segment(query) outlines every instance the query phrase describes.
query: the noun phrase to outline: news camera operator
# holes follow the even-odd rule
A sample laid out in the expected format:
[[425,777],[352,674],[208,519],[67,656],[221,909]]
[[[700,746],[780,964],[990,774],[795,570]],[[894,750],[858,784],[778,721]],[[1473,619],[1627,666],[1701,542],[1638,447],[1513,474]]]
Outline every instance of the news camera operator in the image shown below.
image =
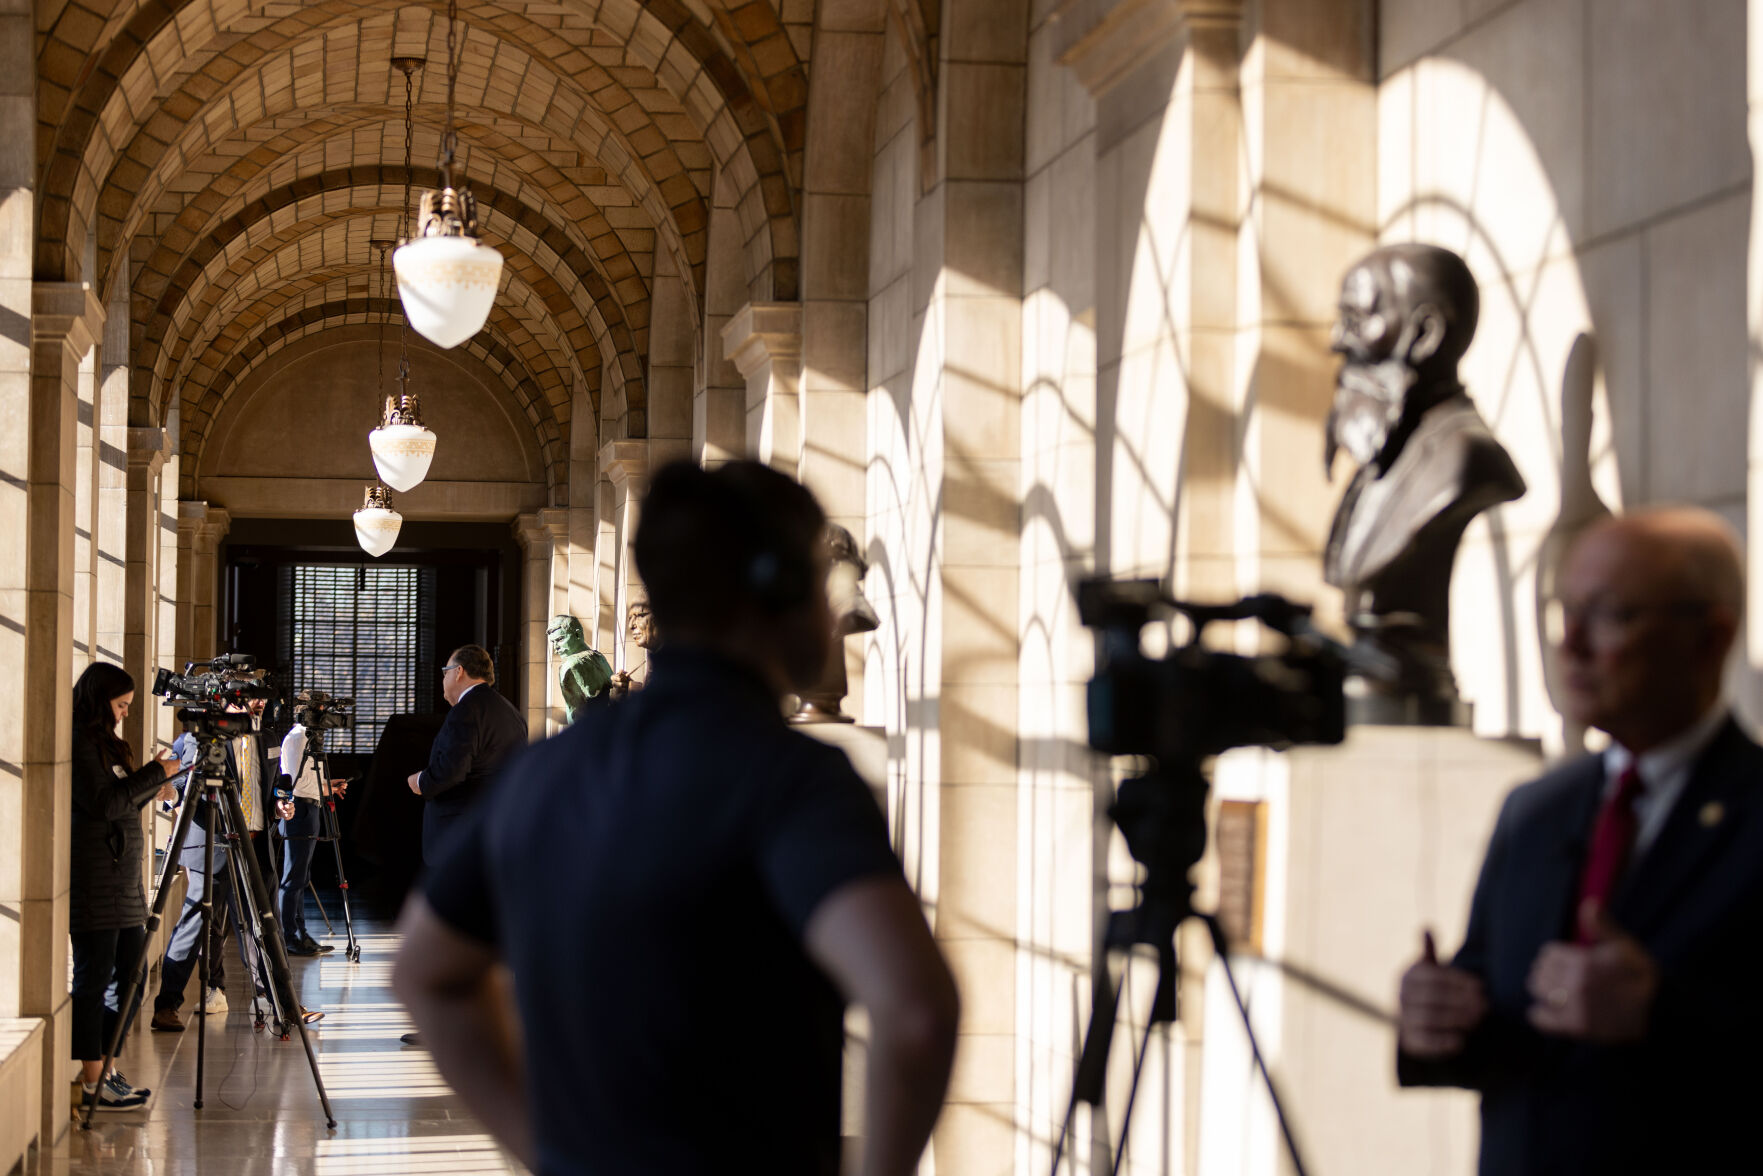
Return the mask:
[[142,881],[144,842],[139,813],[153,798],[168,799],[176,793],[168,779],[179,771],[178,760],[168,752],[137,769],[129,746],[115,731],[133,704],[135,685],[131,676],[117,665],[96,661],[82,673],[73,690],[71,864],[69,930],[73,954],[72,1013],[72,1054],[81,1064],[81,1087],[74,1102],[96,1096],[98,1110],[126,1110],[144,1106],[150,1090],[132,1088],[119,1073],[102,1074],[105,1047],[122,1012],[115,1004],[144,945],[147,906]]
[[[185,1027],[179,1012],[191,975],[198,969],[197,947],[201,931],[201,907],[210,887],[213,891],[207,951],[210,986],[202,996],[207,1014],[225,1013],[229,1008],[225,990],[224,941],[229,924],[235,920],[243,927],[245,916],[233,893],[226,841],[218,838],[213,848],[213,877],[206,874],[208,829],[203,812],[198,809],[179,858],[188,882],[184,904],[168,941],[150,1028],[163,1032],[182,1032]],[[256,838],[266,827],[271,798],[265,786],[275,762],[264,750],[259,732],[267,699],[253,698],[243,705],[229,704],[228,711],[251,714],[253,732],[232,739],[233,762],[239,775],[240,806],[246,822],[246,852],[256,853]],[[187,731],[173,746],[186,764],[194,762],[197,750],[195,741]],[[185,780],[180,803],[198,803],[200,794]],[[322,1011],[301,1009],[308,1024],[324,1017]],[[267,977],[251,977],[259,992],[267,990]]]
[[[278,893],[278,904],[287,951],[291,955],[310,957],[333,951],[333,945],[320,943],[306,931],[304,895],[309,881],[321,825],[320,806],[322,802],[317,757],[305,759],[311,728],[323,723],[325,715],[306,694],[301,696],[305,701],[295,711],[295,722],[280,744],[281,785],[278,789],[277,813],[284,845],[284,855]],[[331,792],[341,800],[349,780],[331,780]],[[282,794],[291,791],[291,795],[283,800]]]

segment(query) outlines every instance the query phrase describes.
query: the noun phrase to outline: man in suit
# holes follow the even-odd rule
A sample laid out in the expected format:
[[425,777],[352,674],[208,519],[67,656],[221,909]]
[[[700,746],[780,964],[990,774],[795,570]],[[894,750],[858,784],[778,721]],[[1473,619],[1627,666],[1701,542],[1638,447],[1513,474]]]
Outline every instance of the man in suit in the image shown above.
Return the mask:
[[1560,573],[1557,636],[1567,718],[1608,733],[1611,746],[1513,790],[1499,816],[1473,899],[1465,942],[1449,966],[1436,962],[1428,933],[1422,958],[1402,977],[1397,1074],[1404,1085],[1462,1085],[1482,1092],[1481,1173],[1509,1176],[1715,1171],[1752,1152],[1753,1086],[1731,1080],[1763,1047],[1763,1003],[1755,994],[1763,953],[1763,751],[1734,722],[1721,693],[1724,667],[1743,617],[1743,564],[1737,537],[1719,517],[1701,509],[1654,509],[1597,523],[1575,544]]
[[[432,745],[426,768],[407,777],[410,790],[424,799],[423,854],[425,866],[433,866],[439,859],[440,850],[468,818],[477,800],[485,793],[504,764],[527,744],[527,725],[516,708],[494,689],[495,671],[491,656],[479,645],[465,645],[454,651],[443,668],[443,694],[450,708]],[[420,1035],[413,1032],[401,1037],[406,1044],[421,1045]]]

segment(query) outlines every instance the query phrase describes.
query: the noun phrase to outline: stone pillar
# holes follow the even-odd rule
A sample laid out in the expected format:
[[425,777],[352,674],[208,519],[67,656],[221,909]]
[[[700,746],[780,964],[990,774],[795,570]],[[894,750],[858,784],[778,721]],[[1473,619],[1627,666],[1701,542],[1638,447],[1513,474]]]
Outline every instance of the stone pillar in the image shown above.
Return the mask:
[[[130,447],[129,407],[128,290],[125,268],[109,307],[101,352],[100,382],[97,399],[97,498],[94,540],[97,561],[94,573],[95,657],[126,666],[144,692],[151,679],[142,680],[139,666],[128,666],[124,640],[127,607],[128,513],[128,455]],[[127,258],[118,258],[118,264],[126,267]]]
[[736,210],[735,186],[726,171],[719,171],[713,189],[706,257],[703,327],[698,338],[692,424],[692,456],[708,468],[742,457],[746,452],[746,384],[724,344],[723,330],[748,299],[744,277],[745,265],[740,218]]
[[530,739],[542,738],[547,732],[549,653],[546,633],[552,594],[552,548],[550,531],[535,512],[518,515],[514,525],[515,535],[526,558],[522,576],[521,673],[518,695],[520,705],[526,715]]
[[78,385],[82,365],[96,346],[104,315],[89,286],[39,282],[33,290],[30,393],[28,408],[28,512],[24,538],[24,688],[22,692],[22,788],[15,826],[20,832],[17,859],[0,870],[5,899],[17,898],[17,953],[0,955],[15,962],[0,977],[21,1014],[48,1019],[43,1079],[43,1139],[55,1139],[66,1127],[64,1080],[70,1070],[70,1026],[66,978],[71,791],[70,761],[72,673],[68,654],[73,632],[73,556]]
[[[183,667],[179,657],[189,646],[180,642],[180,570],[184,565],[179,553],[183,543],[181,505],[178,497],[181,460],[177,452],[178,418],[175,409],[166,423],[164,443],[167,454],[160,472],[156,532],[159,550],[154,586],[157,618],[149,648],[156,649],[159,666],[177,672]],[[162,714],[156,721],[162,737],[171,738],[171,721]]]
[[643,592],[630,552],[643,486],[648,470],[647,444],[639,441],[611,442],[601,450],[599,464],[609,492],[603,499],[607,507],[601,529],[602,548],[596,559],[603,574],[610,573],[610,582],[602,598],[602,612],[608,604],[612,605],[607,645],[599,647],[608,654],[615,670],[632,670],[640,679],[646,672],[646,651],[629,642],[625,633],[625,621],[630,600]]
[[749,303],[734,315],[722,331],[723,350],[746,380],[746,455],[796,477],[801,469],[801,419],[800,386],[802,363],[802,313],[799,304]]
[[[163,429],[141,428],[127,430],[126,467],[122,663],[137,682],[137,698],[145,698],[160,663],[159,630],[160,565],[162,561],[160,480],[167,459],[168,437]],[[160,707],[143,704],[133,708],[125,723],[125,737],[145,756],[161,735]]]
[[[70,650],[72,672],[75,679],[95,657],[96,611],[97,488],[98,468],[96,448],[99,402],[98,348],[96,344],[80,357],[76,385],[73,498],[72,624]],[[102,322],[93,325],[102,341]]]
[[598,589],[595,575],[599,484],[596,422],[590,389],[584,384],[576,390],[571,418],[569,503],[568,518],[570,559],[567,601],[564,610],[580,619],[590,646],[595,644]]
[[177,640],[178,662],[185,663],[210,659],[219,649],[216,606],[220,590],[218,556],[220,545],[230,527],[230,516],[225,509],[202,502],[179,501],[178,544]]

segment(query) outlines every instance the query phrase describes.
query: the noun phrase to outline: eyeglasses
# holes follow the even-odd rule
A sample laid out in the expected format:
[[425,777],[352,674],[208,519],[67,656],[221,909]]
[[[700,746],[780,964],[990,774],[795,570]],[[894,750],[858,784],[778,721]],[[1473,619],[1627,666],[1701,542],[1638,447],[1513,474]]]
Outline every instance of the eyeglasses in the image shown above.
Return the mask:
[[461,669],[460,665],[456,663],[447,663],[442,670],[442,677],[445,678],[448,672]]
[[1556,646],[1565,642],[1569,626],[1579,629],[1591,644],[1601,646],[1613,645],[1625,637],[1632,626],[1648,615],[1663,614],[1684,617],[1700,616],[1710,608],[1712,602],[1692,600],[1649,602],[1627,602],[1607,597],[1595,597],[1589,600],[1570,602],[1557,597],[1545,602],[1545,631],[1549,641]]

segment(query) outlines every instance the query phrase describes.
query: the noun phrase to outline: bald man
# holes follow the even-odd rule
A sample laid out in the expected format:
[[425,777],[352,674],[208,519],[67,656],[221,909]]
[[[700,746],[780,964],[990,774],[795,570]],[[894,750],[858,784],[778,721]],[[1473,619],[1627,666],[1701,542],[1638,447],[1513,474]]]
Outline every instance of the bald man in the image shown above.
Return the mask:
[[1398,1076],[1403,1084],[1464,1086],[1482,1092],[1481,1173],[1514,1176],[1718,1171],[1757,1165],[1752,1123],[1763,1021],[1763,750],[1734,723],[1722,693],[1723,671],[1743,617],[1742,555],[1733,530],[1709,511],[1678,508],[1651,510],[1597,524],[1580,538],[1563,565],[1554,612],[1567,717],[1609,734],[1611,746],[1513,790],[1499,815],[1472,903],[1465,943],[1447,966],[1435,960],[1430,933],[1400,987]]

